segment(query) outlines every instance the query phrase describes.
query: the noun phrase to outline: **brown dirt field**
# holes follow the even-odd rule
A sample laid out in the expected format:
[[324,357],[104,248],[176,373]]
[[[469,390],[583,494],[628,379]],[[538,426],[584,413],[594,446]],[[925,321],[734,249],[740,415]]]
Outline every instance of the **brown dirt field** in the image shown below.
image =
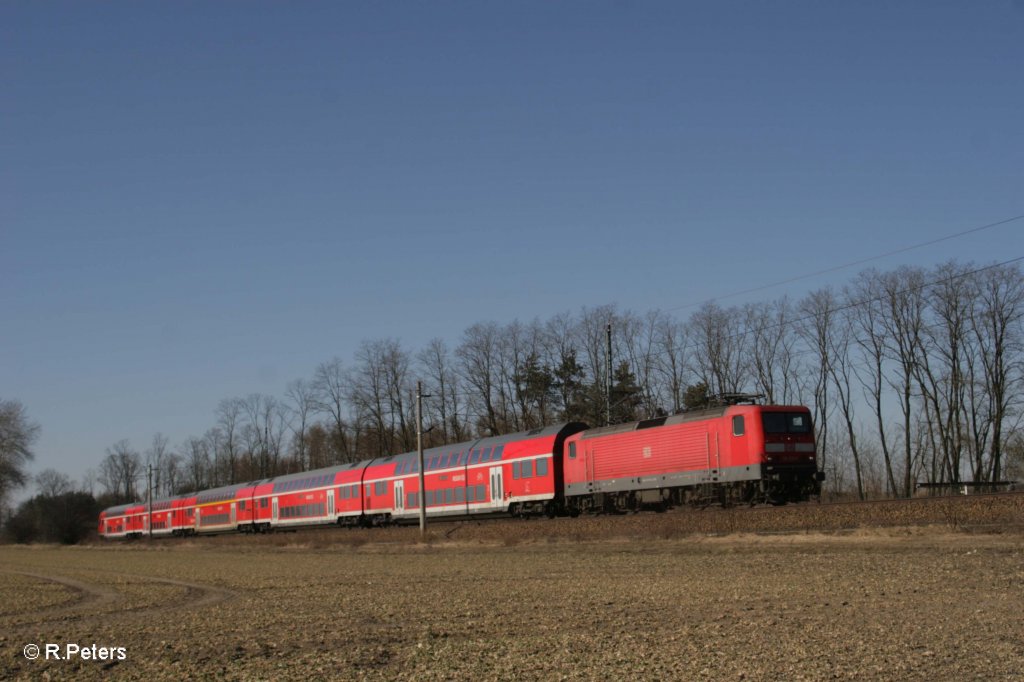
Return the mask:
[[[78,547],[0,547],[0,679],[265,679],[269,680],[370,679],[518,679],[899,680],[1024,679],[1024,536],[1019,532],[964,532],[958,516],[938,525],[825,532],[768,533],[757,523],[744,522],[754,531],[717,536],[681,533],[694,516],[644,514],[621,518],[433,525],[429,543],[416,542],[416,529],[329,530],[251,538],[231,536],[181,541],[109,543]],[[125,648],[126,660],[26,660],[25,646],[68,643]]]

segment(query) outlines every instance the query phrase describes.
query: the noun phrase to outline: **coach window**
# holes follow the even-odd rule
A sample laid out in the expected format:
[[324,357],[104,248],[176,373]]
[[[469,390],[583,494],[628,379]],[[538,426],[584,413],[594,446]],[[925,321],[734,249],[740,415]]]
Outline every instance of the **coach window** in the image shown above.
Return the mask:
[[569,458],[572,459],[576,459],[576,446],[575,442],[573,442],[569,444]]
[[485,462],[490,461],[492,448],[487,446],[483,451],[481,458],[481,462]]
[[546,476],[548,472],[548,463],[546,459],[541,459],[536,461],[536,474],[538,477],[542,476]]
[[745,427],[744,418],[741,414],[732,418],[733,430],[733,436],[740,436],[744,435],[745,431]]
[[520,461],[512,461],[512,474],[514,481],[520,478]]
[[533,460],[527,460],[522,462],[522,466],[521,475],[522,478],[531,478],[533,475]]

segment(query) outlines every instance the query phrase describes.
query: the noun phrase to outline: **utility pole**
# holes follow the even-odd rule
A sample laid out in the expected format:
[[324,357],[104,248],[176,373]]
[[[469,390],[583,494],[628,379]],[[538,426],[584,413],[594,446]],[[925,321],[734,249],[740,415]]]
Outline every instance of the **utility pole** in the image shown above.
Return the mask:
[[417,380],[417,399],[416,410],[417,432],[417,445],[419,472],[419,492],[418,496],[419,508],[419,516],[420,534],[421,540],[426,540],[426,508],[424,458],[423,444],[422,439],[423,434],[422,419],[422,401],[424,397],[430,397],[422,394],[422,382]]
[[606,425],[611,425],[611,399],[613,372],[612,367],[612,324],[608,323],[606,329],[606,338],[607,342],[606,347],[606,406],[605,414],[606,420]]
[[152,464],[147,464],[147,526],[149,538],[152,539]]

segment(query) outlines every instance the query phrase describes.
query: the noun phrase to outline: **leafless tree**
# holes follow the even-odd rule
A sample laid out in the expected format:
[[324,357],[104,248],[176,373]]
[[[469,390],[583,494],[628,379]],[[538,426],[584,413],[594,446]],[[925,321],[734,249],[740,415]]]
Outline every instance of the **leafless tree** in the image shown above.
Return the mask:
[[680,412],[684,407],[684,398],[687,387],[697,381],[687,360],[687,351],[689,344],[688,327],[672,318],[665,316],[660,321],[658,331],[658,342],[656,350],[657,366],[662,378],[661,383],[664,392],[666,404],[670,406],[669,411],[673,414]]
[[714,303],[707,303],[694,313],[688,322],[696,369],[700,380],[706,384],[712,394],[738,393],[743,390],[747,379],[743,351],[745,332],[740,311],[733,309],[724,309]]
[[191,491],[198,491],[210,486],[209,478],[210,464],[209,449],[207,441],[203,438],[193,436],[186,439],[181,448],[185,458],[185,470],[186,478],[185,483]]
[[797,305],[796,334],[801,338],[812,359],[810,366],[813,379],[813,414],[817,437],[819,456],[819,464],[824,471],[828,463],[829,433],[829,417],[833,407],[830,396],[832,368],[832,345],[830,341],[836,314],[837,303],[835,294],[830,288],[824,288],[811,293]]
[[500,428],[506,432],[514,432],[529,428],[527,424],[532,423],[529,392],[527,388],[527,373],[526,369],[532,349],[527,331],[517,319],[502,328],[498,338],[498,374],[496,383],[497,391],[498,411],[502,416]]
[[40,427],[30,420],[24,407],[20,402],[11,400],[0,400],[0,509],[4,508],[11,491],[24,485],[28,479],[24,468],[34,459],[32,445],[39,435]]
[[95,468],[88,468],[82,477],[79,486],[78,490],[91,496],[95,496],[95,489],[97,481],[97,474]]
[[248,477],[265,478],[277,474],[285,434],[288,428],[287,411],[279,401],[272,396],[256,393],[252,393],[243,401],[244,421],[242,437],[247,449]]
[[245,412],[244,407],[244,401],[238,398],[229,398],[221,401],[216,409],[217,423],[223,437],[224,466],[227,483],[232,484],[237,481],[238,460],[240,452],[240,441],[243,416]]
[[312,388],[317,411],[330,416],[332,428],[331,433],[333,463],[355,461],[358,457],[358,431],[355,435],[354,442],[350,442],[348,417],[349,399],[352,391],[350,378],[341,359],[335,357],[330,361],[320,364],[317,368],[313,379]]
[[1006,437],[1004,426],[1013,409],[1021,403],[1021,389],[1024,385],[1024,335],[1022,324],[1024,317],[1024,279],[1018,267],[1002,265],[984,269],[978,273],[978,297],[971,321],[971,327],[979,348],[991,423],[991,452],[987,466],[979,454],[974,464],[975,480],[999,480],[1002,475],[1004,442]]
[[854,371],[863,389],[865,399],[871,407],[876,424],[884,470],[890,494],[895,494],[898,489],[893,470],[891,454],[885,421],[886,413],[883,407],[883,399],[885,395],[886,355],[885,333],[882,322],[884,298],[878,285],[878,274],[874,271],[865,271],[860,274],[846,290],[846,300],[854,327],[853,337],[861,355],[861,362],[855,364]]
[[432,397],[424,402],[424,418],[439,427],[439,436],[442,443],[459,442],[468,437],[460,414],[462,407],[458,375],[446,343],[440,337],[430,340],[425,349],[418,354],[417,359],[420,368],[426,378],[424,391]]
[[579,351],[578,357],[584,370],[583,382],[588,388],[586,395],[587,412],[583,415],[586,422],[592,425],[606,424],[605,406],[609,398],[606,386],[610,367],[607,358],[607,329],[610,324],[612,332],[612,356],[611,368],[616,367],[616,359],[622,357],[621,346],[622,322],[617,307],[609,304],[590,308],[583,308],[580,314],[575,328],[574,345]]
[[281,466],[282,457],[286,436],[290,429],[290,413],[285,404],[271,396],[265,401],[263,418],[267,440],[267,451],[266,476],[275,476],[283,473]]
[[106,450],[107,456],[100,464],[99,479],[107,492],[128,501],[137,499],[137,494],[136,484],[141,470],[141,459],[139,453],[131,448],[129,441],[122,439]]
[[546,326],[537,319],[526,325],[517,325],[508,329],[505,336],[502,377],[511,373],[512,396],[510,401],[514,406],[507,428],[514,430],[532,429],[553,422],[559,418],[559,403],[556,377],[550,362],[557,352]]
[[39,494],[48,497],[57,497],[61,495],[72,491],[73,487],[70,478],[66,475],[51,468],[43,471],[35,476],[35,483]]
[[[853,373],[850,346],[853,333],[853,324],[850,314],[837,313],[834,322],[830,324],[830,333],[828,337],[828,357],[827,370],[835,390],[839,411],[847,430],[849,452],[852,458],[858,496],[861,500],[865,499],[864,475],[861,451],[857,436],[857,426],[854,411]],[[823,290],[818,300],[819,310],[824,314],[830,314],[839,308],[837,302],[829,299],[832,295],[831,290]]]
[[968,422],[978,425],[978,420],[969,416],[975,403],[970,396],[973,391],[974,353],[968,346],[970,340],[966,335],[966,325],[972,303],[970,271],[953,264],[947,264],[928,277],[934,280],[924,291],[925,312],[934,324],[921,324],[914,369],[920,388],[922,406],[927,418],[928,438],[932,445],[926,467],[932,481],[959,480],[962,455],[980,441],[967,438],[964,430]]
[[291,416],[291,427],[295,464],[299,470],[304,470],[309,465],[307,432],[310,425],[311,416],[316,409],[317,402],[312,386],[301,378],[290,383],[287,388],[286,395]]
[[925,306],[924,291],[926,279],[922,269],[905,267],[881,276],[880,283],[886,313],[882,318],[890,353],[896,361],[899,372],[897,378],[890,378],[888,382],[899,397],[900,410],[903,418],[904,448],[904,478],[901,494],[905,497],[911,496],[913,489],[914,456],[911,433],[914,410],[914,384],[920,358]]
[[181,455],[177,453],[171,452],[164,459],[162,465],[163,470],[161,478],[165,486],[165,495],[173,495],[178,494],[181,490],[183,478],[183,470],[182,472],[183,459]]
[[544,364],[550,369],[553,380],[553,391],[559,418],[568,421],[586,421],[588,412],[582,405],[588,384],[585,371],[579,360],[579,352],[577,346],[578,333],[576,321],[571,314],[566,312],[555,315],[544,324],[543,343]]
[[415,441],[415,435],[409,427],[408,402],[407,397],[410,392],[408,373],[410,361],[408,354],[402,349],[398,341],[391,339],[365,342],[360,345],[352,372],[349,397],[357,413],[368,421],[368,428],[373,445],[373,456],[380,457],[410,449]]
[[203,436],[210,459],[210,469],[207,476],[207,483],[212,486],[219,486],[228,483],[231,477],[229,471],[230,466],[227,443],[224,433],[218,425],[208,429]]
[[166,487],[163,478],[164,471],[163,462],[168,453],[169,443],[169,439],[161,433],[157,432],[154,436],[150,448],[145,452],[147,466],[151,468],[153,479],[152,483],[155,497],[165,492]]
[[477,431],[489,434],[500,434],[503,415],[499,415],[495,402],[500,364],[498,347],[500,336],[499,327],[494,323],[476,323],[466,330],[461,343],[455,352],[459,362],[459,372],[469,388],[468,403],[469,408],[476,416]]
[[622,352],[634,374],[639,391],[638,400],[640,417],[649,418],[667,413],[660,399],[662,392],[659,382],[662,376],[659,366],[659,358],[660,332],[663,330],[665,315],[656,309],[642,316],[631,314],[625,314],[620,317]]
[[743,310],[747,335],[747,351],[757,393],[763,394],[769,404],[788,404],[794,399],[794,354],[791,324],[792,311],[788,299],[783,298],[769,303],[747,305]]

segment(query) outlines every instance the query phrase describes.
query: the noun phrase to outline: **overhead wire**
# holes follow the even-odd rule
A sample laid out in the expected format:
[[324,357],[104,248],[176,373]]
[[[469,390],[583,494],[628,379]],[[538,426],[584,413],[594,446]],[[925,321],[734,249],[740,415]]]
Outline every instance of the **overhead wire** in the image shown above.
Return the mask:
[[934,239],[888,251],[884,253],[782,280],[758,286],[671,308],[666,309],[666,313],[695,307],[711,302],[757,292],[776,287],[862,265],[896,255],[986,230],[1024,219],[1024,213],[998,221],[975,227]]

